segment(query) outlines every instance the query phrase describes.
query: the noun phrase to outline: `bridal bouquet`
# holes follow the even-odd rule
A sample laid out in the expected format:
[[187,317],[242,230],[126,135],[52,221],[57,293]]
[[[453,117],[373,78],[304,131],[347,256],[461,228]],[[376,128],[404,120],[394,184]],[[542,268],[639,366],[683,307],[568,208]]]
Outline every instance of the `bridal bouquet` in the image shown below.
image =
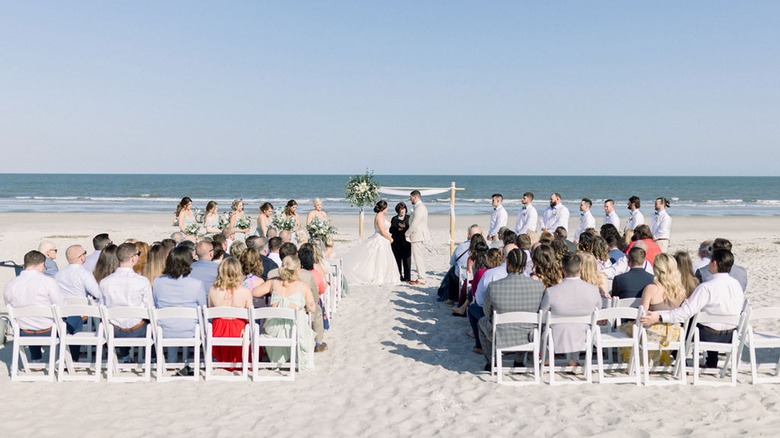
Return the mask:
[[194,216],[197,223],[203,223],[204,218],[204,214],[202,210],[196,208]]
[[372,204],[377,200],[379,196],[378,192],[379,184],[373,180],[373,171],[366,171],[365,175],[357,175],[350,177],[347,183],[346,190],[346,198],[351,206],[357,206],[361,207]]
[[225,213],[219,216],[218,225],[219,230],[223,230],[229,226],[230,220],[229,213]]
[[196,236],[199,234],[200,230],[200,226],[196,223],[195,224],[191,224],[185,227],[185,231],[184,229],[185,234],[190,235]]
[[333,226],[330,220],[326,220],[324,221],[320,219],[315,217],[311,223],[307,226],[307,230],[310,235],[310,241],[317,239],[327,242],[329,238],[333,235],[337,233],[337,229]]
[[246,215],[242,217],[237,219],[235,223],[235,227],[238,229],[247,229],[251,228],[252,220],[251,216]]
[[279,208],[274,211],[272,219],[272,225],[279,230],[292,230],[296,225],[296,221],[295,217],[289,216],[284,215],[283,209]]

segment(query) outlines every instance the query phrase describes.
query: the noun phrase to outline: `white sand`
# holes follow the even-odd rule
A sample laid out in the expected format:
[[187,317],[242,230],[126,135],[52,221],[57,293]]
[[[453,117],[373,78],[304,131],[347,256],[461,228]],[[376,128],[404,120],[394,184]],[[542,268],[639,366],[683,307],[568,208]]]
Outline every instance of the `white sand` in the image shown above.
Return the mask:
[[[65,436],[71,434],[90,436],[200,435],[239,436],[272,433],[331,436],[427,436],[439,433],[460,436],[515,436],[526,433],[535,436],[629,436],[774,434],[780,422],[775,414],[780,398],[777,385],[751,386],[749,374],[741,374],[737,388],[679,387],[637,387],[626,385],[499,387],[482,369],[484,358],[471,352],[473,340],[467,337],[467,319],[451,317],[449,308],[435,301],[436,281],[430,281],[426,288],[399,287],[393,288],[354,287],[344,300],[325,337],[331,349],[315,356],[316,372],[299,375],[295,383],[262,383],[190,382],[134,384],[82,383],[10,383],[6,369],[10,361],[10,343],[0,351],[0,382],[4,405],[0,412],[0,430],[3,436]],[[56,242],[63,257],[66,246],[77,242],[89,248],[92,235],[108,231],[116,243],[131,237],[151,242],[165,237],[172,231],[168,215],[62,214],[58,215],[0,214],[0,260],[20,260],[45,237]],[[780,278],[780,218],[675,218],[671,250],[688,249],[693,254],[701,239],[724,236],[733,240],[738,263],[748,268],[750,281],[747,296],[755,307],[780,304],[775,288]],[[435,242],[427,256],[429,268],[439,279],[448,266],[448,217],[434,215],[431,226]],[[341,251],[353,245],[357,230],[357,217],[335,217],[340,234],[336,248]],[[486,225],[488,217],[458,217],[458,240],[462,239],[470,222]],[[0,285],[12,277],[11,269],[0,270]],[[768,327],[780,331],[780,325]]]

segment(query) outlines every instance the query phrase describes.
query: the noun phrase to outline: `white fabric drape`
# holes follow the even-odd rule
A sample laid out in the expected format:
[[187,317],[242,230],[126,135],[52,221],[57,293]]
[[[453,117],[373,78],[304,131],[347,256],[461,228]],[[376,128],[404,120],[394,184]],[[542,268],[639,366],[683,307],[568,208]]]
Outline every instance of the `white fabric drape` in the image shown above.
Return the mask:
[[[411,190],[402,189],[384,188],[379,188],[379,193],[400,196],[409,196]],[[449,192],[450,188],[444,189],[431,189],[419,190],[422,197],[423,196],[429,196]]]

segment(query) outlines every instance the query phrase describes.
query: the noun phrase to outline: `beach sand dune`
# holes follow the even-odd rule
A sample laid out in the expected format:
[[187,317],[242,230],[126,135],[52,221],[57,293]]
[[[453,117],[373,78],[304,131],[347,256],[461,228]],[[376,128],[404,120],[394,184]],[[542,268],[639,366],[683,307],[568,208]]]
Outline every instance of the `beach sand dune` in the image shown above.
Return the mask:
[[[473,353],[467,320],[450,316],[449,308],[435,301],[436,280],[424,287],[353,287],[341,304],[326,337],[330,350],[315,356],[316,371],[298,375],[294,383],[187,382],[126,384],[90,383],[13,383],[9,382],[10,343],[0,350],[0,386],[4,395],[0,421],[3,436],[60,436],[67,435],[131,437],[153,435],[245,436],[251,434],[342,436],[518,436],[610,436],[631,437],[707,435],[724,436],[774,434],[779,425],[780,385],[751,386],[749,374],[742,373],[737,388],[681,387],[637,387],[630,385],[609,385],[514,387],[498,386],[483,369],[484,357]],[[0,259],[19,260],[44,237],[56,242],[62,255],[66,246],[77,242],[89,248],[92,234],[108,231],[116,243],[130,237],[151,242],[168,236],[173,230],[166,215],[64,214],[60,215],[1,214],[3,229],[0,233]],[[724,236],[733,240],[738,263],[749,268],[750,282],[747,295],[754,306],[779,305],[780,218],[675,218],[671,250],[688,249],[693,255],[701,239]],[[435,215],[430,219],[434,240],[427,257],[430,271],[440,279],[448,264],[448,217]],[[356,243],[357,217],[337,216],[335,220],[340,232],[336,250],[343,252]],[[469,223],[487,224],[488,217],[458,217],[456,241],[461,240]],[[12,270],[0,270],[0,285],[12,277]],[[763,327],[780,333],[780,323]],[[776,352],[762,355],[767,360],[777,359]]]

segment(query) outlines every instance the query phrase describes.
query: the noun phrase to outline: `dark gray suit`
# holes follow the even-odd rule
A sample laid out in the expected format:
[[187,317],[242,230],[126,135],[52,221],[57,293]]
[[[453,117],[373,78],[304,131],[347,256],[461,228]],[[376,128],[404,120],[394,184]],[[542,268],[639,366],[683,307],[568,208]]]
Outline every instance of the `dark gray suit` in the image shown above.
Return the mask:
[[[493,311],[500,314],[519,311],[530,312],[538,312],[543,294],[545,289],[543,283],[529,278],[519,272],[518,274],[510,274],[505,278],[492,282],[488,285],[483,304],[485,316],[478,321],[480,341],[485,355],[489,361],[492,350],[493,334]],[[502,327],[496,340],[497,346],[502,348],[509,346],[523,344],[529,342],[529,334],[533,331],[533,326],[526,324],[511,324]]]

